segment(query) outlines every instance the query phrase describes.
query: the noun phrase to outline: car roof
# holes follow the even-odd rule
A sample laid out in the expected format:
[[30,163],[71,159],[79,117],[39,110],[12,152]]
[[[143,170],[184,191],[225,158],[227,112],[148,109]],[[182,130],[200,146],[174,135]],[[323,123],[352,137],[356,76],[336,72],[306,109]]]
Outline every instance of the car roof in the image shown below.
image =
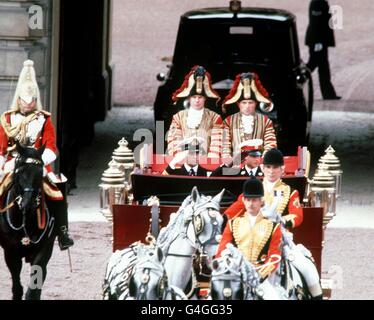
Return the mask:
[[[294,22],[296,19],[295,15],[288,11],[280,9],[266,8],[260,8],[244,7],[237,15],[236,13],[236,18],[239,22],[242,19],[249,19],[264,20],[278,22]],[[194,10],[189,11],[182,15],[181,19],[185,22],[195,20],[206,20],[217,19],[231,21],[234,17],[235,14],[230,11],[229,8],[221,7],[215,8],[205,8]]]

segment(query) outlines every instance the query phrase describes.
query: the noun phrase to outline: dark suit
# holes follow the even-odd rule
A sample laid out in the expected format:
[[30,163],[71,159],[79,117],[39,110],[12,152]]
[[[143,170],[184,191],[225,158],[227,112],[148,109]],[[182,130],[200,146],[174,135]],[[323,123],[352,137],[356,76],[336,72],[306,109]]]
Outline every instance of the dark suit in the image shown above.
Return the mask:
[[[177,168],[173,169],[169,166],[167,166],[167,167],[163,173],[163,174],[167,175],[177,175],[186,176],[190,176],[190,173],[187,171],[185,166],[184,165],[180,168]],[[199,165],[198,166],[196,176],[207,176],[207,170]]]
[[[246,167],[242,167],[238,173],[236,168],[235,172],[235,173],[230,174],[230,172],[225,172],[229,174],[225,174],[224,176],[223,172],[223,168],[230,168],[224,165],[222,166],[220,166],[214,170],[210,176],[213,177],[240,177],[240,176],[244,177],[248,177],[250,176],[245,168]],[[260,167],[257,167],[257,169],[254,176],[258,177],[262,177],[264,175],[263,174]]]
[[[320,87],[323,98],[331,98],[336,97],[336,93],[331,81],[331,76],[328,58],[328,47],[335,47],[334,31],[329,25],[329,20],[331,19],[331,15],[329,12],[329,3],[325,0],[311,0],[309,8],[309,23],[306,34],[305,43],[309,47],[310,57],[307,66],[312,72],[318,67]],[[321,51],[315,51],[315,44],[321,43],[323,47]]]

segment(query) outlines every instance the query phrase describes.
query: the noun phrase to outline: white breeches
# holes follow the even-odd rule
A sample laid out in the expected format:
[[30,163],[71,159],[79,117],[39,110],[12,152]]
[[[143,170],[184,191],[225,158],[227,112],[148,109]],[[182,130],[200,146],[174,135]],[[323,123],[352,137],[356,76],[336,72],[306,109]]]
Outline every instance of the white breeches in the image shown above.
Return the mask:
[[301,273],[307,284],[310,294],[314,297],[322,294],[319,276],[317,269],[315,265],[311,259],[311,253],[303,245],[299,244],[296,246],[292,246],[292,248],[286,244],[283,248],[284,250],[284,255],[287,260]]

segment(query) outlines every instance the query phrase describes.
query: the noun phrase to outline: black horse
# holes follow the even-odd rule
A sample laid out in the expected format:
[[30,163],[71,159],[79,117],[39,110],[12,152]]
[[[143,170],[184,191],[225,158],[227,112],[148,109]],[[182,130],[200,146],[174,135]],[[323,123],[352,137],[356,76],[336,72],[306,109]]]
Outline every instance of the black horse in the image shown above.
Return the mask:
[[42,286],[47,274],[47,265],[52,254],[56,234],[54,226],[54,218],[50,216],[45,204],[42,183],[43,185],[43,165],[42,156],[45,146],[37,150],[37,149],[22,146],[17,143],[17,151],[19,155],[16,159],[14,172],[11,186],[2,204],[2,213],[0,213],[0,244],[3,248],[6,263],[10,271],[12,278],[12,291],[14,300],[21,300],[23,296],[23,289],[20,279],[20,274],[22,267],[22,258],[31,265],[30,280],[25,299],[35,300],[40,299]]

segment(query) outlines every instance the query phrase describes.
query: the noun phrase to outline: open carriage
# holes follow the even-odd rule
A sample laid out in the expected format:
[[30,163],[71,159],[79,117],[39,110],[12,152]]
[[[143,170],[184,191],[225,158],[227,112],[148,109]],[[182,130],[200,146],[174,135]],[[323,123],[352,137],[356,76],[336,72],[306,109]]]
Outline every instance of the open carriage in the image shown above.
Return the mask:
[[[197,177],[168,175],[166,176],[161,174],[171,159],[164,155],[153,155],[148,159],[146,167],[139,168],[130,174],[131,184],[131,191],[127,188],[122,189],[125,195],[115,197],[112,202],[110,209],[110,214],[113,220],[113,251],[124,249],[134,242],[139,241],[145,242],[147,235],[152,234],[157,237],[159,229],[167,225],[169,221],[170,214],[177,211],[184,199],[190,194],[192,189],[196,186],[201,194],[214,196],[224,189],[226,189],[221,202],[221,213],[234,202],[242,191],[243,182],[248,178],[242,177]],[[303,204],[303,224],[293,230],[295,243],[301,243],[312,252],[320,277],[322,270],[322,253],[324,238],[324,230],[329,218],[326,214],[328,210],[321,207],[321,203],[315,203],[311,197],[310,187],[307,177],[309,169],[310,155],[306,148],[299,148],[298,155],[285,157],[285,174],[283,181],[298,190]],[[219,164],[216,159],[201,159],[202,166],[209,170],[214,170]],[[322,279],[325,297],[329,297],[331,293],[329,280]],[[147,199],[155,196],[159,199],[159,205],[151,207],[147,204]],[[201,281],[208,280],[201,276]]]

